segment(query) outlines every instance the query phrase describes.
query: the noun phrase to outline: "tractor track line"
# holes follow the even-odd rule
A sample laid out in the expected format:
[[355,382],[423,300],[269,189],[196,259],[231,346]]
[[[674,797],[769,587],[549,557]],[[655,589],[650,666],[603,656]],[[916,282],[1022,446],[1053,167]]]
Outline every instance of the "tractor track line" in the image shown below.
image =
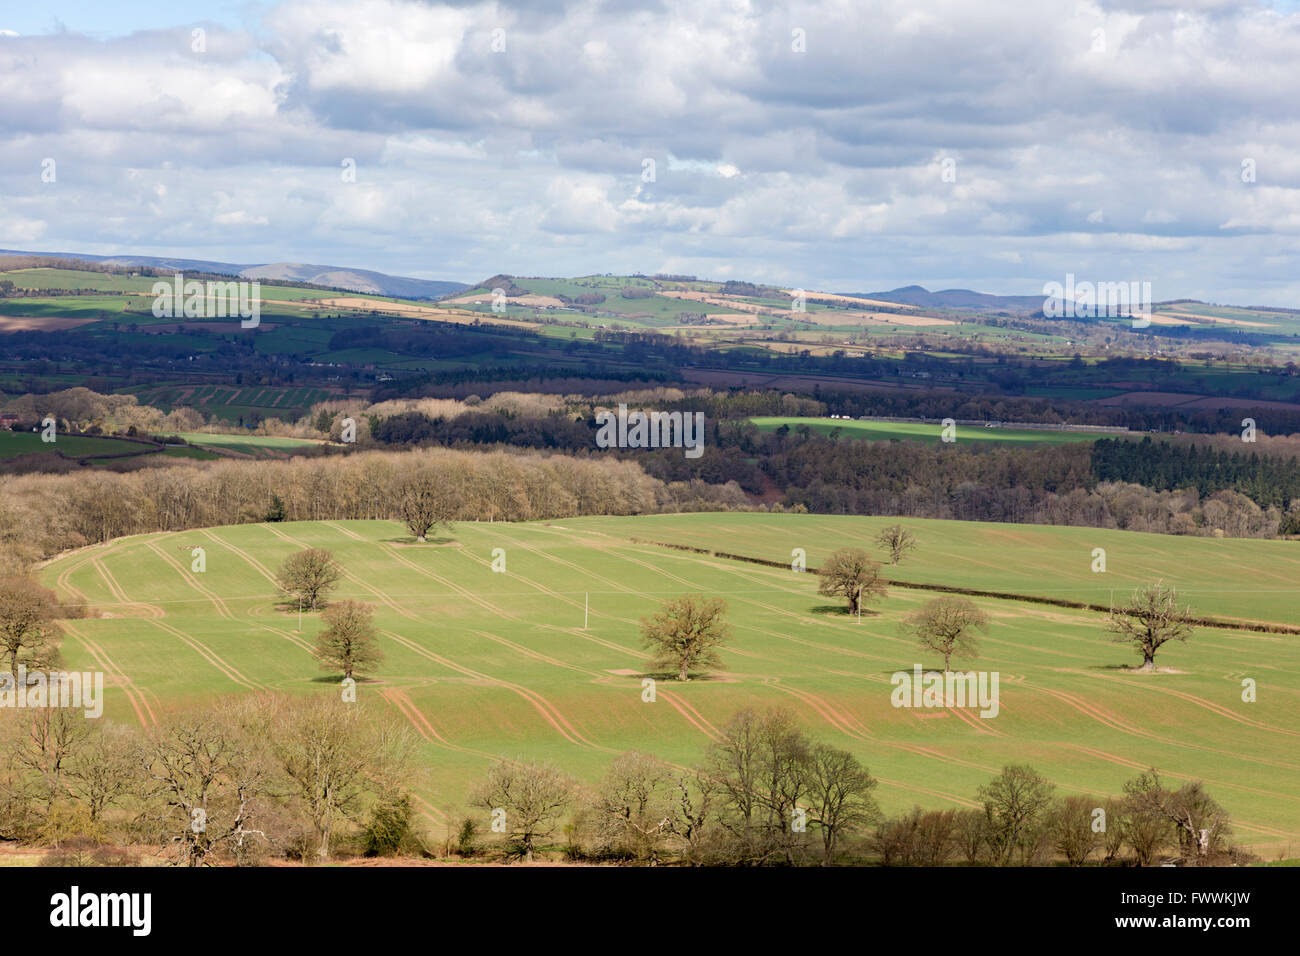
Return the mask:
[[595,744],[578,731],[553,703],[537,692],[517,684],[474,670],[435,653],[407,638],[386,630],[380,632],[412,651],[454,671],[487,683],[509,689],[529,702],[555,730],[575,745],[610,753],[618,753],[614,749]]

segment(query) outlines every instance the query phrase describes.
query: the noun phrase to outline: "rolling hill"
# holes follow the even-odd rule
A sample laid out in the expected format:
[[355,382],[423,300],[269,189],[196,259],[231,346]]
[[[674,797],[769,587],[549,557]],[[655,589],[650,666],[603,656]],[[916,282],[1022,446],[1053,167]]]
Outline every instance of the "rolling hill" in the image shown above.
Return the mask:
[[[387,520],[258,524],[131,537],[65,554],[45,567],[43,579],[66,600],[93,608],[91,618],[66,622],[68,666],[106,670],[109,718],[152,726],[172,708],[268,689],[298,694],[334,693],[335,678],[321,672],[311,652],[320,621],[279,603],[272,577],[283,558],[308,545],[332,549],[348,573],[337,595],[374,604],[386,661],[358,689],[364,706],[404,719],[422,740],[419,806],[438,833],[459,823],[469,788],[498,756],[543,757],[585,781],[596,780],[616,754],[636,748],[680,764],[694,763],[737,709],[778,704],[791,708],[813,735],[858,753],[878,778],[884,809],[971,807],[976,789],[1009,762],[1030,762],[1067,794],[1116,795],[1123,781],[1154,765],[1171,781],[1198,779],[1232,812],[1238,840],[1268,855],[1292,855],[1300,836],[1300,727],[1300,637],[1234,628],[1199,628],[1190,641],[1161,651],[1162,674],[1130,673],[1133,651],[1109,642],[1096,612],[1045,606],[1023,598],[977,599],[993,622],[975,667],[1001,673],[1001,712],[991,720],[957,709],[923,713],[891,707],[891,673],[932,663],[899,633],[900,617],[934,595],[921,587],[895,587],[858,622],[817,592],[814,575],[661,545],[699,547],[784,562],[801,546],[813,567],[834,547],[870,544],[885,519],[761,514],[691,514],[524,523],[463,523],[426,545],[416,545],[401,526]],[[1300,559],[1292,542],[1177,538],[1085,529],[909,521],[920,543],[914,557],[886,573],[914,584],[980,586],[1013,594],[1097,597],[1160,577],[1180,585],[1197,611],[1235,619],[1296,624],[1291,590]],[[648,673],[637,621],[665,599],[691,591],[722,596],[734,629],[720,674],[682,684]],[[1094,546],[1108,550],[1108,574],[1089,572]],[[642,702],[642,679],[660,677],[655,703]],[[1258,680],[1258,702],[1242,703],[1242,681]],[[189,570],[194,547],[206,549],[206,573]]]

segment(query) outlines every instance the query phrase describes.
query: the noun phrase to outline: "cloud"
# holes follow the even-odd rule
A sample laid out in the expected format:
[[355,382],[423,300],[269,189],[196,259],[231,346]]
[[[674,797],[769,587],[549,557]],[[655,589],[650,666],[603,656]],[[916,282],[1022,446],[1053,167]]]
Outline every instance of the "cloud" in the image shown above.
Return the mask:
[[[209,25],[201,53],[189,27],[137,29],[107,40],[66,33],[0,37],[0,193],[12,215],[0,222],[0,245],[179,253],[239,261],[301,260],[472,280],[497,271],[542,275],[666,269],[857,291],[913,281],[1031,294],[1061,274],[1158,278],[1172,294],[1224,299],[1247,288],[1251,302],[1285,304],[1300,257],[1300,118],[1292,102],[1300,68],[1300,17],[1256,4],[1202,0],[1021,0],[986,6],[955,0],[746,4],[733,0],[557,1],[545,3],[283,0],[243,31]],[[58,183],[41,183],[42,159],[58,159]],[[339,175],[345,158],[356,161],[356,183]]]

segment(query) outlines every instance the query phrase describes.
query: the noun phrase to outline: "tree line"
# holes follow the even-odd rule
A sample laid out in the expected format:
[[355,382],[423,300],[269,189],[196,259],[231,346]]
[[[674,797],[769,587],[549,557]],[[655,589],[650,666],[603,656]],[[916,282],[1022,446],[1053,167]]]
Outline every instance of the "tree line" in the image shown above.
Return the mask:
[[1159,491],[1193,488],[1204,497],[1227,488],[1242,493],[1260,506],[1286,508],[1293,501],[1300,500],[1300,464],[1294,454],[1288,458],[1261,454],[1239,441],[1237,450],[1206,448],[1193,443],[1156,442],[1147,436],[1139,442],[1117,439],[1100,439],[1093,443],[1091,455],[1092,471],[1098,480],[1132,482]]
[[497,760],[466,796],[463,815],[447,818],[441,840],[415,812],[414,736],[384,714],[324,696],[263,695],[217,701],[201,710],[172,712],[148,728],[85,719],[78,711],[51,709],[0,714],[0,838],[46,848],[46,865],[136,865],[149,854],[177,866],[258,865],[281,859],[315,862],[351,856],[532,859],[538,855],[629,864],[765,866],[872,864],[895,866],[1153,865],[1170,856],[1185,865],[1225,865],[1253,859],[1233,843],[1231,817],[1196,780],[1171,788],[1153,768],[1126,781],[1119,796],[1058,796],[1052,784],[1029,765],[1010,764],[971,795],[969,808],[882,813],[876,798],[877,780],[853,753],[813,740],[785,708],[745,709],[731,717],[697,763],[687,768],[635,750],[615,757],[599,781],[581,784],[548,763],[520,758]]
[[1029,765],[1011,764],[974,792],[968,809],[927,810],[917,807],[892,815],[883,815],[875,798],[877,779],[852,753],[811,739],[788,709],[745,709],[733,716],[696,765],[683,768],[637,750],[619,755],[597,783],[585,788],[551,764],[516,759],[497,762],[467,799],[480,814],[465,816],[448,848],[464,858],[486,854],[530,860],[545,848],[568,859],[642,864],[764,866],[869,864],[911,866],[1153,865],[1169,855],[1185,865],[1220,865],[1250,861],[1250,854],[1233,845],[1230,815],[1195,781],[1171,789],[1153,768],[1125,782],[1120,796],[1057,795],[1055,786]]
[[277,520],[400,519],[406,490],[422,487],[450,500],[446,514],[451,520],[526,520],[584,515],[623,515],[686,509],[726,510],[747,505],[739,488],[665,484],[647,475],[635,461],[506,451],[473,452],[434,448],[405,452],[371,451],[283,461],[231,461],[187,462],[123,473],[87,469],[75,475],[31,475],[0,478],[0,570],[21,568],[65,550],[132,534]]
[[278,858],[321,862],[340,852],[377,854],[419,850],[410,826],[415,739],[406,727],[362,705],[324,696],[261,695],[221,700],[203,708],[166,714],[146,729],[84,717],[80,711],[54,708],[0,714],[0,838],[49,848],[48,865],[130,865],[141,862],[141,852],[126,847],[147,848],[172,864],[195,867],[220,863],[252,865]]

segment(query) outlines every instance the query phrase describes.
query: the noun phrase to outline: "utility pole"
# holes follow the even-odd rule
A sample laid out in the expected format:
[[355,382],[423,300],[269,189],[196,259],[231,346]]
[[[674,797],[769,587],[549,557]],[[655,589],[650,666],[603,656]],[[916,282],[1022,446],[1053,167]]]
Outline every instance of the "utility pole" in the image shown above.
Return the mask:
[[858,588],[857,611],[857,622],[860,626],[861,620],[862,592],[862,584],[860,583]]

